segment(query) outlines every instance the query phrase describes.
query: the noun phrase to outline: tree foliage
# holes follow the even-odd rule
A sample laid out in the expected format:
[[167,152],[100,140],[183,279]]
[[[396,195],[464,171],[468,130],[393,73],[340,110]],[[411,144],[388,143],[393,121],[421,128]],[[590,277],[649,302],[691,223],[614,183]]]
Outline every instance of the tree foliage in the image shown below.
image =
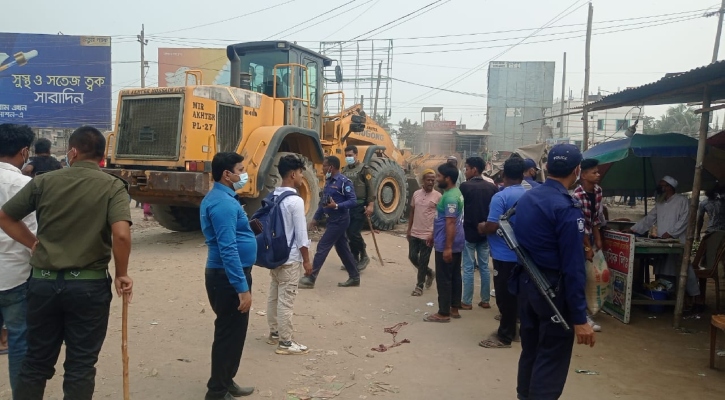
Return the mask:
[[665,114],[658,119],[651,117],[645,117],[643,122],[645,134],[679,133],[694,137],[699,136],[700,116],[694,113],[695,109],[684,104],[669,107]]
[[419,135],[423,135],[425,132],[422,126],[417,122],[413,122],[407,118],[406,118],[399,122],[398,127],[397,134],[399,138],[404,140],[408,139],[412,139]]

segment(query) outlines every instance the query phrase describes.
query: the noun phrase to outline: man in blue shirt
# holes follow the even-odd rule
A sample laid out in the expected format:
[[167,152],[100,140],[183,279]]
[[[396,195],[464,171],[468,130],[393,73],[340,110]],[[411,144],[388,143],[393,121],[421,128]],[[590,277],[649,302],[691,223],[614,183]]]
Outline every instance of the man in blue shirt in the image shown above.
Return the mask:
[[349,178],[340,173],[340,160],[334,156],[326,156],[323,162],[323,169],[326,179],[323,195],[318,208],[309,225],[310,230],[316,228],[318,221],[322,219],[323,215],[327,215],[327,224],[326,229],[318,244],[313,261],[313,272],[299,280],[299,288],[306,289],[312,289],[329,252],[334,246],[349,276],[346,282],[338,283],[338,287],[360,287],[360,275],[346,235],[350,220],[349,210],[357,206],[355,191]]
[[[480,342],[479,345],[486,348],[510,348],[516,333],[516,327],[518,315],[518,304],[517,297],[508,290],[508,282],[517,264],[517,256],[508,246],[503,238],[499,237],[496,232],[499,227],[500,217],[513,207],[527,190],[522,185],[524,169],[524,160],[518,157],[512,157],[504,162],[503,171],[504,189],[493,196],[487,221],[478,225],[479,233],[488,235],[488,241],[493,261],[494,271],[494,287],[496,291],[496,303],[500,313],[499,327],[497,331],[488,338]],[[515,215],[509,221],[513,226]]]
[[523,160],[525,164],[524,179],[532,188],[540,185],[540,183],[535,180],[537,175],[540,170],[534,160],[530,158],[527,158]]
[[548,155],[547,166],[549,175],[545,183],[530,190],[521,197],[516,208],[516,223],[513,227],[516,238],[553,287],[557,295],[553,301],[569,325],[574,327],[574,331],[567,331],[559,324],[552,321],[552,312],[535,285],[526,273],[520,274],[517,287],[521,325],[522,352],[519,361],[517,393],[519,399],[558,399],[562,394],[569,368],[575,334],[578,343],[593,346],[595,342],[594,330],[587,322],[585,293],[586,277],[584,266],[585,261],[583,245],[584,221],[578,203],[569,194],[567,189],[575,183],[580,172],[581,152],[576,146],[565,144],[553,146]]
[[250,307],[252,303],[251,288],[252,281],[251,268],[256,260],[256,240],[246,215],[240,204],[236,191],[241,189],[249,179],[242,164],[243,156],[232,152],[223,152],[215,155],[212,161],[212,175],[215,182],[212,188],[202,201],[200,211],[201,225],[208,250],[205,278],[206,289],[211,306],[216,315],[214,337],[211,359],[211,376],[207,384],[208,390],[204,400],[231,400],[235,397],[252,395],[254,388],[239,387],[233,380],[238,371],[248,327]]

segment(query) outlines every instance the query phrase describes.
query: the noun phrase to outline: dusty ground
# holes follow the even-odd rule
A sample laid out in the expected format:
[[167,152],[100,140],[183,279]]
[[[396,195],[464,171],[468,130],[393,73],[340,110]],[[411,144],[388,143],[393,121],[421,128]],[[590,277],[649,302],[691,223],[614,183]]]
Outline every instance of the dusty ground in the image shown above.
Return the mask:
[[[336,255],[330,255],[314,290],[300,292],[296,305],[296,338],[314,350],[304,356],[277,356],[263,338],[267,333],[266,317],[256,314],[266,308],[269,275],[261,268],[254,269],[253,304],[250,327],[238,382],[259,389],[251,398],[287,399],[288,391],[313,394],[321,389],[341,390],[338,399],[390,398],[397,399],[515,399],[516,368],[520,347],[517,343],[512,349],[492,350],[477,347],[478,341],[496,328],[495,311],[479,309],[462,313],[463,319],[447,324],[431,324],[422,322],[423,313],[436,311],[426,303],[436,301],[435,289],[426,292],[422,298],[410,297],[416,275],[407,260],[407,242],[397,233],[379,235],[385,268],[373,263],[363,274],[361,288],[337,289],[336,282],[346,279]],[[131,273],[136,282],[135,299],[130,311],[130,360],[131,399],[203,399],[208,372],[213,320],[204,289],[203,270],[206,252],[201,233],[173,233],[141,219],[141,209],[134,209],[134,244]],[[677,331],[671,328],[671,314],[652,315],[637,309],[629,326],[604,315],[597,318],[604,330],[593,349],[576,346],[563,399],[715,399],[725,397],[725,372],[708,370],[708,316],[685,321],[686,330]],[[121,303],[114,299],[108,336],[98,365],[97,398],[122,399],[120,351]],[[370,350],[378,344],[392,344],[392,337],[382,329],[406,321],[397,339],[408,338],[412,342],[379,354]],[[58,362],[58,375],[48,383],[46,399],[61,399],[62,359]],[[6,362],[0,362],[0,399],[10,399]],[[575,374],[575,369],[595,370],[599,375]],[[725,357],[718,358],[720,368],[725,368]],[[365,236],[372,251],[370,233]]]

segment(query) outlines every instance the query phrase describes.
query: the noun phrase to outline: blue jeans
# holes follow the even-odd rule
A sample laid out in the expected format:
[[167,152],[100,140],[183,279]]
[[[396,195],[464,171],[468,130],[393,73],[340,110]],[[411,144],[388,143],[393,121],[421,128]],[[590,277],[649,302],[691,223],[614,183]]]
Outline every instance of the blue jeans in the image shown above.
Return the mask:
[[462,264],[463,270],[463,289],[462,302],[466,304],[472,305],[474,288],[474,267],[477,263],[479,267],[481,282],[481,292],[480,294],[482,302],[490,302],[490,283],[489,256],[489,245],[487,241],[477,243],[466,242],[463,252],[463,260]]
[[27,346],[26,335],[27,327],[26,323],[27,303],[26,297],[28,288],[27,282],[19,286],[5,291],[0,291],[0,312],[5,325],[8,331],[8,361],[9,379],[11,387],[14,393],[17,378],[21,367],[26,354]]

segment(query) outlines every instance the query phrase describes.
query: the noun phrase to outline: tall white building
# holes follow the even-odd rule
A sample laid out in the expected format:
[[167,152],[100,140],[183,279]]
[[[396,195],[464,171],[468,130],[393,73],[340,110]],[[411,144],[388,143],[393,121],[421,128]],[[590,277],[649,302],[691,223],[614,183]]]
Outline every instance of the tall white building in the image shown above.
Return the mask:
[[[588,126],[590,147],[603,142],[626,137],[625,132],[638,118],[637,132],[642,132],[643,126],[644,108],[623,107],[608,110],[589,112],[589,122]],[[564,114],[580,111],[584,101],[580,99],[571,99],[564,102],[563,107],[561,101],[555,102],[547,116],[547,124],[552,130],[551,139],[569,139],[570,143],[581,146],[583,138],[583,116],[581,112],[570,115],[558,116]],[[589,102],[599,100],[600,95],[589,95]]]

